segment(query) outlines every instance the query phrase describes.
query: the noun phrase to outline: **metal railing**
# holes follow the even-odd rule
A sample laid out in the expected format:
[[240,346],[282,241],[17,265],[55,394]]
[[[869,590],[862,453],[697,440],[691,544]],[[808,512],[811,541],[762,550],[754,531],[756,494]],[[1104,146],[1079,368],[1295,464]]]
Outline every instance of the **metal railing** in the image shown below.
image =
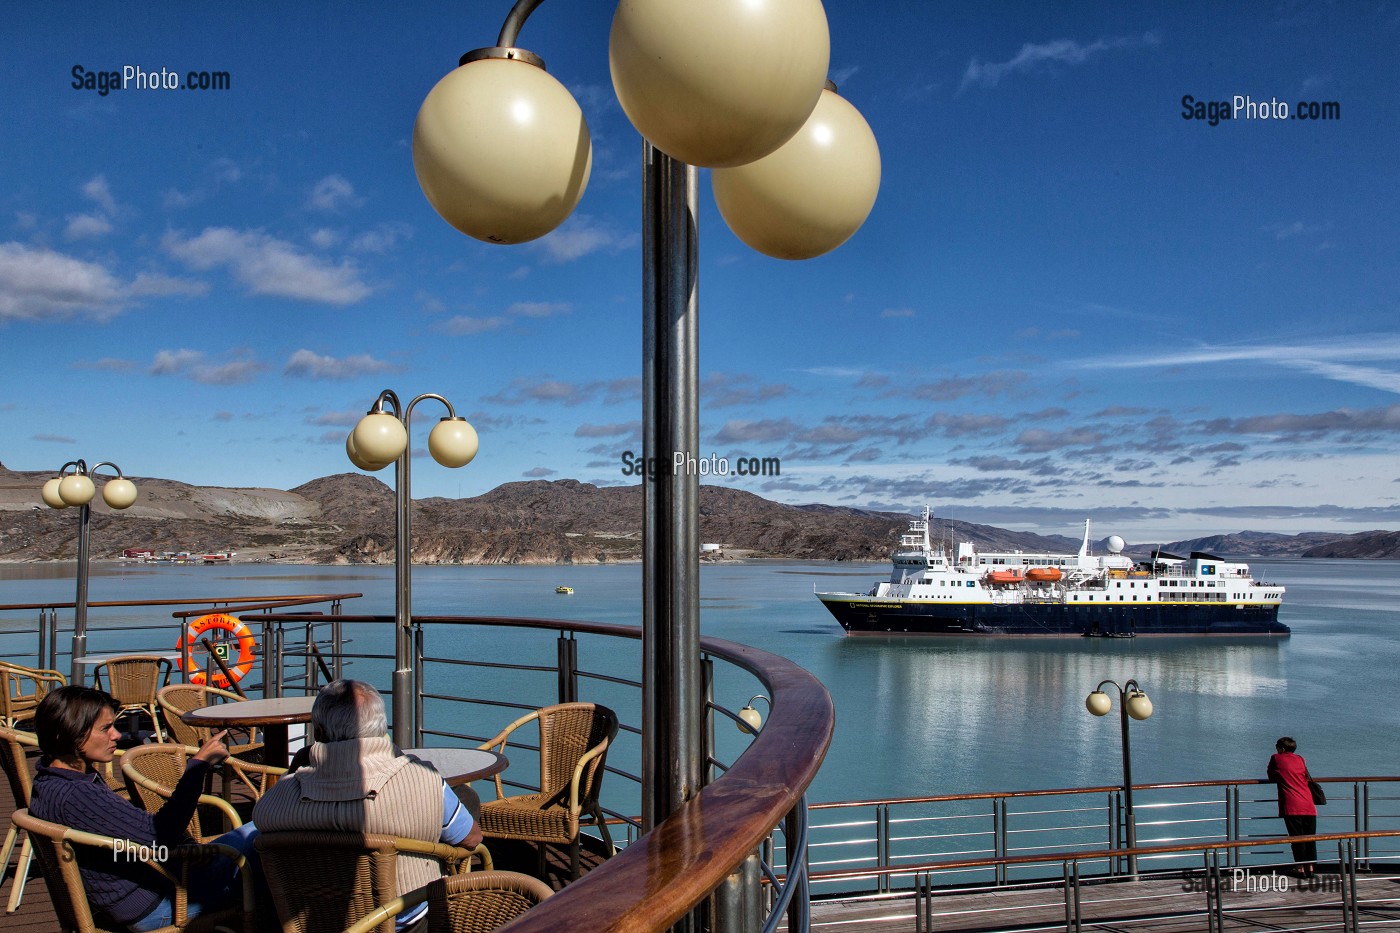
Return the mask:
[[[991,860],[944,879],[946,883],[1010,884],[1035,877],[1035,863],[1015,861],[1022,857],[1097,850],[1103,853],[1090,870],[1095,877],[1119,877],[1132,873],[1121,852],[1128,851],[1122,788],[1117,786],[821,803],[813,805],[810,851],[812,885],[820,893],[873,887],[877,894],[915,885],[920,867],[934,861]],[[1279,826],[1274,789],[1266,780],[1245,780],[1134,785],[1138,846],[1217,845],[1277,837]],[[1319,831],[1364,833],[1400,829],[1400,777],[1336,777],[1317,779],[1328,786],[1328,806],[1319,809]],[[1279,850],[1253,846],[1222,848],[1228,869],[1278,856]],[[1400,858],[1400,840],[1373,842],[1370,836],[1360,836],[1358,858]],[[1188,868],[1189,856],[1163,851],[1147,856],[1147,868]]]
[[[699,795],[644,836],[639,830],[641,726],[624,721],[609,755],[605,773],[616,776],[603,807],[607,820],[626,826],[624,849],[510,928],[549,931],[568,924],[579,909],[664,926],[702,905],[712,931],[774,931],[783,921],[791,931],[809,930],[806,861],[807,816],[804,793],[825,753],[835,719],[828,693],[811,675],[781,657],[719,639],[702,639],[705,692],[704,758],[715,775]],[[483,722],[476,709],[509,711],[501,726],[526,710],[558,702],[590,700],[624,711],[640,708],[640,629],[619,625],[535,619],[416,616],[412,619],[414,652],[415,746],[441,741],[479,745],[496,733],[471,726]],[[388,650],[345,652],[347,631],[364,631],[367,649],[387,640],[391,617],[339,615],[332,621],[274,612],[262,617],[268,663],[268,692],[310,692],[318,686],[314,658],[334,659],[335,671],[358,664],[355,676],[374,682],[388,682],[372,668],[393,663]],[[755,683],[773,699],[769,722],[755,739],[716,734],[716,715],[738,721],[737,714],[715,700],[715,694],[752,696]],[[512,742],[512,774],[530,774],[537,746]],[[770,836],[781,824],[785,864],[798,866],[779,880],[772,866]],[[511,630],[509,660],[479,660],[502,657],[500,631]],[[527,792],[540,789],[513,776],[502,783]],[[619,640],[636,643],[635,651],[619,651]]]

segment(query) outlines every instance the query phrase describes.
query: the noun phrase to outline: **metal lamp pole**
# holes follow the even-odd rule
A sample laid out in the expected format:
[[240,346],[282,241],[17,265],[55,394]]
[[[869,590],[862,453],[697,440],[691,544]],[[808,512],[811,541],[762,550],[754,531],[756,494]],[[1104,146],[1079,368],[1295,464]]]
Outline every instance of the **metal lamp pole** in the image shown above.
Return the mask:
[[41,494],[46,504],[53,508],[77,507],[79,511],[79,530],[77,548],[76,591],[71,656],[70,683],[81,684],[85,679],[84,665],[79,659],[87,654],[87,623],[89,570],[90,504],[96,490],[92,477],[104,466],[116,471],[117,476],[103,485],[103,500],[113,509],[124,509],[135,503],[137,492],[135,485],[125,478],[117,464],[102,461],[89,469],[83,459],[64,463],[58,471],[59,475],[44,484]]
[[408,430],[412,413],[418,403],[431,398],[444,404],[448,414],[429,432],[429,453],[441,464],[450,468],[463,467],[475,457],[478,447],[477,433],[465,419],[457,416],[449,400],[432,392],[419,395],[404,407],[394,391],[384,390],[347,439],[347,454],[354,466],[373,472],[395,462],[396,514],[395,557],[395,664],[391,686],[393,742],[401,748],[417,746],[420,726],[416,720],[414,646],[411,603],[411,447]]
[[[1124,813],[1128,848],[1133,851],[1137,846],[1135,815],[1133,800],[1129,719],[1144,720],[1153,714],[1153,704],[1134,679],[1130,679],[1122,686],[1110,679],[1102,681],[1086,699],[1086,707],[1094,716],[1105,716],[1112,707],[1112,698],[1103,690],[1106,685],[1112,685],[1118,693],[1119,701],[1123,770]],[[1136,854],[1128,854],[1128,869],[1131,876],[1137,878]]]

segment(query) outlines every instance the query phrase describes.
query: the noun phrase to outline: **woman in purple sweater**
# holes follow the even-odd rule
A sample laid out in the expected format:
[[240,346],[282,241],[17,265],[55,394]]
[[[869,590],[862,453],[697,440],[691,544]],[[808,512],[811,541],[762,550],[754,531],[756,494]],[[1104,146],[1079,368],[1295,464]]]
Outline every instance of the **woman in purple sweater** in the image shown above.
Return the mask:
[[[229,755],[221,732],[209,739],[190,760],[170,799],[155,813],[146,812],[113,792],[92,766],[114,760],[119,733],[114,724],[119,705],[107,692],[71,684],[48,693],[35,712],[35,729],[42,754],[32,788],[31,815],[80,830],[130,840],[148,846],[174,847],[189,841],[186,830],[198,804],[207,770]],[[133,931],[153,930],[173,923],[173,890],[166,880],[142,862],[88,846],[76,846],[78,862],[90,906],[120,927]],[[235,887],[237,869],[229,859],[222,859],[198,872],[192,870],[188,904],[188,916],[229,903],[241,888]],[[249,853],[257,831],[249,824],[215,840]]]

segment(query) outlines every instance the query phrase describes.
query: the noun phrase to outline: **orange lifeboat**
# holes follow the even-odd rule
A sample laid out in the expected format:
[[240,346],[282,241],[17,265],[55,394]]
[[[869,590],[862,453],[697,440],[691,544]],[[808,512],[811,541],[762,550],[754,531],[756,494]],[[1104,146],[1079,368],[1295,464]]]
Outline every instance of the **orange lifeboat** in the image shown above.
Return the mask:
[[1022,582],[1022,576],[1018,571],[1010,570],[1003,570],[999,571],[990,571],[986,576],[986,582],[991,585],[1014,585]]
[[1026,577],[1029,581],[1036,582],[1057,582],[1063,577],[1062,573],[1058,568],[1050,567],[1038,567],[1027,570]]

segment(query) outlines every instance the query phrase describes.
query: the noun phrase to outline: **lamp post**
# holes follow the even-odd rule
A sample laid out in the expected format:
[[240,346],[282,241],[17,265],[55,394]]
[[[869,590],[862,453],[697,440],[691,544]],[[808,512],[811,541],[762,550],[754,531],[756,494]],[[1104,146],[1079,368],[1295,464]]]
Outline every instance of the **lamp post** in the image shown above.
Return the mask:
[[417,745],[411,600],[411,447],[408,430],[413,410],[418,403],[430,399],[443,403],[448,413],[431,429],[427,446],[433,459],[450,469],[464,466],[474,458],[479,447],[477,433],[465,419],[457,416],[450,402],[440,395],[425,392],[404,406],[392,390],[381,391],[367,414],[356,425],[346,440],[347,456],[356,467],[373,473],[395,462],[396,514],[395,559],[395,669],[392,676],[393,741],[401,748]]
[[124,477],[120,468],[115,463],[101,462],[89,469],[83,459],[67,462],[57,471],[58,475],[45,483],[41,492],[42,500],[53,509],[76,507],[79,511],[74,628],[72,639],[70,682],[81,685],[85,679],[84,666],[78,659],[86,655],[89,564],[89,534],[91,503],[97,489],[93,478],[102,467],[110,467],[118,475],[103,485],[103,500],[111,509],[122,510],[132,505],[138,496],[136,486]]
[[[1135,849],[1137,844],[1133,795],[1129,730],[1129,719],[1145,720],[1153,714],[1153,706],[1149,698],[1133,678],[1121,686],[1111,679],[1102,681],[1086,698],[1086,707],[1092,715],[1103,717],[1111,710],[1113,703],[1111,696],[1104,692],[1104,686],[1110,685],[1118,691],[1122,742],[1124,810],[1128,849]],[[1136,856],[1131,853],[1128,857],[1129,874],[1135,877],[1137,873]]]
[[[743,242],[769,255],[790,259],[814,257],[837,247],[860,227],[874,204],[880,178],[878,146],[865,120],[825,82],[831,46],[821,0],[619,0],[610,33],[609,64],[618,101],[643,138],[643,456],[652,464],[698,454],[698,167],[712,167],[721,215]],[[591,170],[591,136],[579,106],[534,53],[515,46],[521,27],[542,0],[516,0],[494,46],[469,52],[425,97],[413,133],[414,166],[424,194],[447,223],[487,243],[519,243],[544,235],[564,221],[583,193]],[[704,773],[699,649],[698,476],[661,468],[643,482],[643,600],[642,823],[647,831],[700,791]]]

